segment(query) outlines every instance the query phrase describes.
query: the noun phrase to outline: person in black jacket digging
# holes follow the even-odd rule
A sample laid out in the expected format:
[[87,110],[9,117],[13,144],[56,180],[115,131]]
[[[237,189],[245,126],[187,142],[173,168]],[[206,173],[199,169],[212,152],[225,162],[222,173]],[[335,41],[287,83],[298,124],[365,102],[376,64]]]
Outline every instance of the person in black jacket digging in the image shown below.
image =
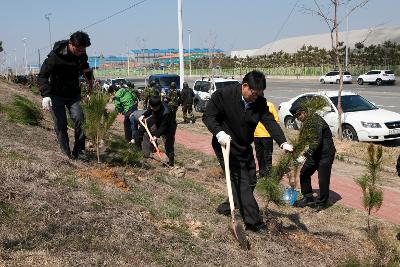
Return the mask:
[[[53,49],[43,63],[40,70],[37,80],[42,98],[43,96],[42,105],[43,109],[51,112],[58,141],[62,152],[70,158],[86,159],[84,154],[85,146],[85,136],[83,128],[84,118],[84,114],[80,104],[81,96],[81,89],[79,85],[79,79],[80,75],[84,75],[87,80],[90,94],[93,86],[93,75],[92,71],[89,67],[86,51],[86,47],[91,45],[89,36],[84,32],[79,31],[72,34],[69,40],[65,40],[56,42]],[[69,144],[69,140],[67,130],[67,120],[65,106],[69,110],[71,118],[74,122],[75,142],[74,147],[71,154]]]
[[151,140],[148,137],[144,139],[143,137],[146,133],[144,127],[140,127],[138,131],[137,140],[134,141],[139,147],[141,146],[142,150],[146,156],[150,156],[150,153],[154,150],[150,141],[154,141],[157,142],[157,138],[164,137],[165,150],[169,160],[168,165],[173,166],[174,164],[174,149],[175,135],[177,126],[175,117],[175,113],[171,110],[165,102],[161,101],[161,95],[152,95],[149,100],[149,104],[150,108],[144,112],[144,114],[138,119],[142,121],[146,119],[148,128],[149,128],[154,138]]
[[[253,191],[257,182],[255,162],[253,152],[251,145],[254,139],[254,131],[259,121],[261,122],[284,151],[293,151],[292,146],[287,143],[283,131],[274,119],[273,115],[269,112],[263,94],[266,87],[266,80],[264,74],[258,71],[252,71],[246,74],[241,85],[235,85],[217,91],[213,93],[203,116],[203,121],[209,130],[216,138],[220,145],[225,146],[229,139],[231,139],[230,166],[233,196],[234,197],[235,207],[239,209],[247,229],[263,234],[266,234],[266,227],[259,213],[259,208],[253,194]],[[230,214],[229,202],[225,201],[217,207],[217,212],[224,214]]]
[[[303,154],[297,158],[298,163],[304,163],[300,171],[300,179],[301,191],[303,198],[295,202],[295,206],[300,207],[304,207],[308,206],[316,208],[317,211],[324,209],[328,206],[331,171],[336,151],[333,140],[331,131],[324,119],[317,114],[308,114],[306,109],[301,106],[294,106],[289,110],[297,119],[303,122],[305,121],[307,116],[312,116],[309,120],[310,124],[309,128],[314,130],[315,140]],[[318,199],[314,199],[311,181],[311,177],[316,171],[318,171],[318,176],[320,193]]]

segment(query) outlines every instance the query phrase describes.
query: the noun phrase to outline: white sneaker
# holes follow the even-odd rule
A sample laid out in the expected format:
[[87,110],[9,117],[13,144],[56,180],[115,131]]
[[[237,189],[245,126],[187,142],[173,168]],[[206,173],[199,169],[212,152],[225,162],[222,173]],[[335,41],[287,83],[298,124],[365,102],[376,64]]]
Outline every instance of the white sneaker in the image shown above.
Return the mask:
[[135,144],[135,140],[133,139],[128,143]]

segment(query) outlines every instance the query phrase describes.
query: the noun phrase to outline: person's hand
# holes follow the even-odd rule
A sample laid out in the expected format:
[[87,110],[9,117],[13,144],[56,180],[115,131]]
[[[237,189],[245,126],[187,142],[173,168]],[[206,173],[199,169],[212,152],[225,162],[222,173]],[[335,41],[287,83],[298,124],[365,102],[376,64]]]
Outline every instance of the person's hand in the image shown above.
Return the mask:
[[43,110],[47,110],[49,111],[52,105],[52,102],[50,97],[44,97],[42,100],[42,106]]
[[301,155],[296,159],[297,163],[301,164],[305,162],[306,158],[305,156]]
[[221,145],[226,146],[229,141],[230,143],[231,137],[223,131],[221,131],[216,134],[216,137],[218,141]]
[[144,115],[141,115],[138,120],[142,122],[144,122],[144,117],[145,119]]
[[286,152],[293,152],[293,146],[290,144],[286,142],[280,145],[281,150],[282,149]]
[[152,142],[156,142],[157,141],[157,137],[156,136],[152,136],[151,138],[150,136],[150,141]]

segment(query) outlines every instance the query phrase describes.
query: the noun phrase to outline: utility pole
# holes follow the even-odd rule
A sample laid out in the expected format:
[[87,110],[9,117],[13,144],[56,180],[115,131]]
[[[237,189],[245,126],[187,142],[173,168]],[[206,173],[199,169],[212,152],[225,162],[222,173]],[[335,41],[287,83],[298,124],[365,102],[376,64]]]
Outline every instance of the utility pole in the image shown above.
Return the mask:
[[[345,50],[346,48],[345,53],[345,70],[348,71],[348,61],[349,45],[349,41],[348,37],[349,29],[349,25],[348,20],[349,14],[347,14],[346,17],[346,45]],[[348,13],[348,8],[346,5],[346,10]]]
[[48,20],[49,37],[49,46],[51,52],[52,49],[51,31],[50,22],[50,15],[51,17],[52,13],[46,13],[44,17]]
[[18,50],[14,49],[15,54],[14,57],[15,73],[16,77],[18,75],[17,62],[17,51]]
[[41,64],[41,60],[40,49],[38,49],[38,66],[40,70]]
[[22,40],[24,45],[24,57],[25,71],[25,75],[27,75],[28,70],[27,61],[27,57],[26,42],[27,38],[25,36]]
[[129,78],[130,74],[130,59],[129,50],[128,46],[126,46],[127,52],[127,75]]
[[193,76],[192,75],[192,71],[191,58],[191,36],[192,30],[190,29],[188,29],[188,44],[189,50],[188,48],[189,52],[188,50],[189,54],[188,52],[189,56],[189,77]]
[[180,86],[181,90],[183,88],[184,76],[184,66],[183,47],[183,36],[182,9],[182,0],[178,0],[178,23],[179,43],[179,56],[180,76]]

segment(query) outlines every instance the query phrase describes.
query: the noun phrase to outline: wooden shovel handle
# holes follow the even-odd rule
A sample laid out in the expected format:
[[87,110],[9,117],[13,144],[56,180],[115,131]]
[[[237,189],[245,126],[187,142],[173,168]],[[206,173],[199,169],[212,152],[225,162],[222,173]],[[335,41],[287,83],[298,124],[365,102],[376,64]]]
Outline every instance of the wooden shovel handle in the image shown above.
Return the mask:
[[221,145],[224,161],[225,172],[225,176],[227,185],[228,196],[231,212],[232,219],[232,223],[236,222],[235,221],[234,211],[235,209],[233,197],[231,181],[230,172],[229,160],[230,148],[230,138],[229,140],[225,146]]

